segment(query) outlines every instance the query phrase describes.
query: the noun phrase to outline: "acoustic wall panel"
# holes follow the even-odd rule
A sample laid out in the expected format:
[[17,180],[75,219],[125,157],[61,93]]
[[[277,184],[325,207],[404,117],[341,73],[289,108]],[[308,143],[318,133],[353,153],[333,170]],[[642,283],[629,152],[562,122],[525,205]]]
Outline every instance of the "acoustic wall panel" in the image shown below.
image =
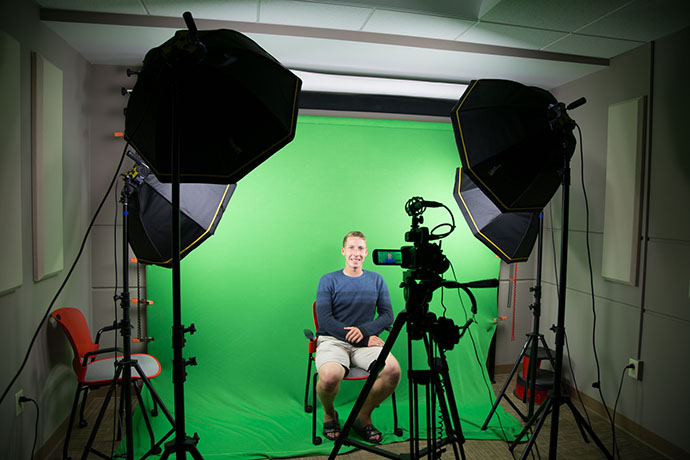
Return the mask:
[[63,269],[63,195],[62,172],[62,127],[63,81],[62,71],[37,53],[32,54],[32,179],[34,280],[39,281],[56,274]]
[[602,265],[602,275],[605,279],[630,285],[637,285],[640,241],[640,226],[643,160],[644,155],[646,96],[636,98],[609,106],[608,117],[605,214]]
[[21,176],[20,107],[20,44],[14,39],[0,30],[0,87],[3,91],[2,103],[0,103],[0,198],[0,214],[2,221],[0,228],[0,240],[3,246],[2,255],[3,261],[0,265],[0,295],[12,291],[22,284],[23,265],[22,260]]

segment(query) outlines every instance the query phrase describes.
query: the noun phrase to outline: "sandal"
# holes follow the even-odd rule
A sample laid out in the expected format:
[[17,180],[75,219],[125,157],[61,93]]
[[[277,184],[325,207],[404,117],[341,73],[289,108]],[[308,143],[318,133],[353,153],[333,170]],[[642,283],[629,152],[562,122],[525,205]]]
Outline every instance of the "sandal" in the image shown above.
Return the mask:
[[356,433],[366,441],[370,443],[378,444],[383,440],[382,433],[378,430],[371,424],[364,426],[362,424],[359,420],[355,420],[353,427]]
[[335,441],[339,437],[341,430],[338,419],[336,414],[336,419],[328,421],[323,423],[323,434],[328,440]]

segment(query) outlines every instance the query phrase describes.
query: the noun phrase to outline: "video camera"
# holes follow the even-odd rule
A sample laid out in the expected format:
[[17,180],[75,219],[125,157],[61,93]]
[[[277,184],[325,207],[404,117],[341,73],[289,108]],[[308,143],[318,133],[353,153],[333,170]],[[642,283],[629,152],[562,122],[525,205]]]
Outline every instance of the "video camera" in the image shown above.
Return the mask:
[[[450,263],[443,253],[439,244],[430,243],[430,241],[445,238],[455,229],[454,220],[452,214],[443,204],[432,201],[426,201],[419,197],[413,197],[405,204],[405,210],[412,218],[411,229],[405,233],[405,241],[414,244],[410,246],[404,246],[399,249],[374,249],[373,254],[373,262],[377,265],[398,265],[406,269],[410,269],[413,279],[423,280],[439,276],[449,268]],[[434,230],[444,226],[450,226],[450,230],[442,234],[435,234],[426,227],[419,226],[423,223],[422,215],[427,207],[443,207],[447,209],[454,223],[437,225]]]

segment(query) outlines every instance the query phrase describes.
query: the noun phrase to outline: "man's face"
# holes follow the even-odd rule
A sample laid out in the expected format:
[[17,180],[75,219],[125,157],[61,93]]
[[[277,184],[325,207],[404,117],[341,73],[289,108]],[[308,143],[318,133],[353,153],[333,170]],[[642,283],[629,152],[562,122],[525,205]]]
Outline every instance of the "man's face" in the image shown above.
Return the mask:
[[363,262],[368,253],[365,240],[358,237],[348,237],[346,241],[345,245],[342,249],[342,253],[345,258],[345,262],[347,267],[354,270],[360,270]]

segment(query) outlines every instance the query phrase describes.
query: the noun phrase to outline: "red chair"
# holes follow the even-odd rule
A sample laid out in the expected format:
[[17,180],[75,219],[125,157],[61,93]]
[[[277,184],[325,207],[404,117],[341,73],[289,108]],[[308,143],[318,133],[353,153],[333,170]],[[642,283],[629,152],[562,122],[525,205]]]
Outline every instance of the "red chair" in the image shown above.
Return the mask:
[[[102,332],[118,329],[118,325],[107,326],[98,331],[95,342],[91,338],[87,323],[81,311],[75,308],[66,307],[54,311],[50,314],[58,323],[70,342],[74,353],[73,366],[78,383],[70,416],[67,433],[63,450],[63,458],[67,460],[69,442],[80,395],[83,391],[79,427],[84,427],[88,424],[84,418],[84,412],[87,396],[89,390],[112,384],[115,374],[115,362],[123,357],[115,354],[122,349],[114,348],[100,348],[99,343]],[[161,370],[160,364],[156,358],[148,354],[136,353],[131,355],[132,359],[136,359],[144,374],[150,379],[159,375]],[[142,411],[151,439],[152,446],[154,443],[153,433],[145,410]],[[144,407],[139,386],[134,384],[135,391],[140,407]],[[141,382],[141,377],[135,368],[131,378],[135,382]],[[95,359],[99,355],[104,355],[112,352],[112,356]],[[154,400],[153,416],[157,415],[157,407]],[[123,379],[119,378],[118,383]]]
[[[317,418],[316,414],[317,400],[317,393],[316,389],[318,372],[315,370],[312,381],[312,365],[317,346],[317,339],[314,333],[308,329],[304,330],[305,337],[309,340],[308,347],[308,358],[307,379],[305,393],[305,412],[312,413],[312,441],[314,445],[318,445],[322,443],[322,438],[316,434]],[[349,374],[343,379],[348,381],[357,380],[366,380],[370,375],[368,371],[359,367],[351,367]],[[397,410],[395,392],[391,396],[393,414],[394,428],[394,432],[398,437],[403,435],[402,429],[398,427]],[[316,311],[316,302],[313,302],[312,311],[315,331],[319,329]],[[312,403],[309,405],[309,398],[310,386],[312,389]]]

